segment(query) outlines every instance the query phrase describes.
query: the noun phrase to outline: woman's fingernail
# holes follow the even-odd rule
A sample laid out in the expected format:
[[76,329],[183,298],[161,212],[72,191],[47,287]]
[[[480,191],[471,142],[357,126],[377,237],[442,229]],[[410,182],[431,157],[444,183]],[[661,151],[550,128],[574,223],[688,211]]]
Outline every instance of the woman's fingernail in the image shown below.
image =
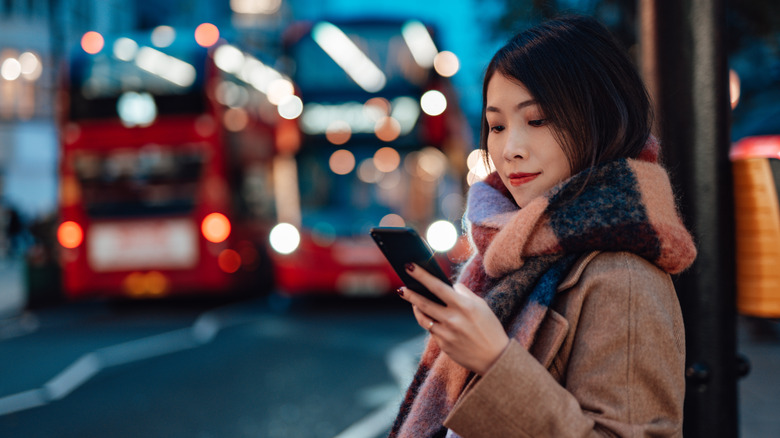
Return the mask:
[[415,268],[414,264],[410,263],[405,264],[406,271],[407,270],[413,272]]
[[405,296],[404,295],[404,292],[403,287],[399,287],[396,291],[397,294],[401,297]]

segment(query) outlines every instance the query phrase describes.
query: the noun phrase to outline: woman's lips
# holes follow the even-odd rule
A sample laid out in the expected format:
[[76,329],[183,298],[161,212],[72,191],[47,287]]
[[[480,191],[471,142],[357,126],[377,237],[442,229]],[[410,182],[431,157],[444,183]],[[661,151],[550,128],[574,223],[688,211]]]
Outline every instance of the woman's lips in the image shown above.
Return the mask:
[[519,186],[523,184],[527,183],[531,181],[541,174],[539,173],[513,173],[509,175],[509,183],[513,186]]

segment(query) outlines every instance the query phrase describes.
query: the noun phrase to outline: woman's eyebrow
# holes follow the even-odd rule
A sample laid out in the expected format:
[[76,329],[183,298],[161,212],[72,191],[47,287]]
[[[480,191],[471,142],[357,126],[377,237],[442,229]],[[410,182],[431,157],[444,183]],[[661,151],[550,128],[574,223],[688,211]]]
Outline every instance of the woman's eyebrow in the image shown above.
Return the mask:
[[[528,100],[524,101],[516,105],[515,109],[520,110],[529,106],[536,105],[537,101],[533,99]],[[486,108],[486,112],[502,113],[500,112],[502,111],[498,108],[493,106],[487,106]]]

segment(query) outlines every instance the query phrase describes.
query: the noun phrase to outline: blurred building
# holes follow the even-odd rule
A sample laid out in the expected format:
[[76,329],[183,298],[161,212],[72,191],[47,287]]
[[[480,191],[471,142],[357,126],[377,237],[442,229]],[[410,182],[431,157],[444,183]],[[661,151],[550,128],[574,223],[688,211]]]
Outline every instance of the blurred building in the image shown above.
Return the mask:
[[49,35],[49,0],[29,0],[27,1],[0,1],[0,123],[16,120],[25,120],[37,117],[46,117],[52,114],[51,96],[52,84],[52,76],[44,74],[44,65],[51,65],[51,47]]

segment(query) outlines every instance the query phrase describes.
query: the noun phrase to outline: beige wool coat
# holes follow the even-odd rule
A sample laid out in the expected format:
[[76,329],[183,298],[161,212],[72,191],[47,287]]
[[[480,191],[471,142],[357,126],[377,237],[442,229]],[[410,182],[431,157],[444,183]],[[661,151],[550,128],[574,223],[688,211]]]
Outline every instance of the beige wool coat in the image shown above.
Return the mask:
[[685,386],[684,371],[685,353],[683,321],[676,293],[669,275],[642,258],[630,253],[593,252],[578,260],[558,289],[558,294],[541,325],[530,352],[513,340],[488,372],[470,382],[444,423],[453,432],[464,438],[621,436],[626,437],[682,437],[682,421]]

